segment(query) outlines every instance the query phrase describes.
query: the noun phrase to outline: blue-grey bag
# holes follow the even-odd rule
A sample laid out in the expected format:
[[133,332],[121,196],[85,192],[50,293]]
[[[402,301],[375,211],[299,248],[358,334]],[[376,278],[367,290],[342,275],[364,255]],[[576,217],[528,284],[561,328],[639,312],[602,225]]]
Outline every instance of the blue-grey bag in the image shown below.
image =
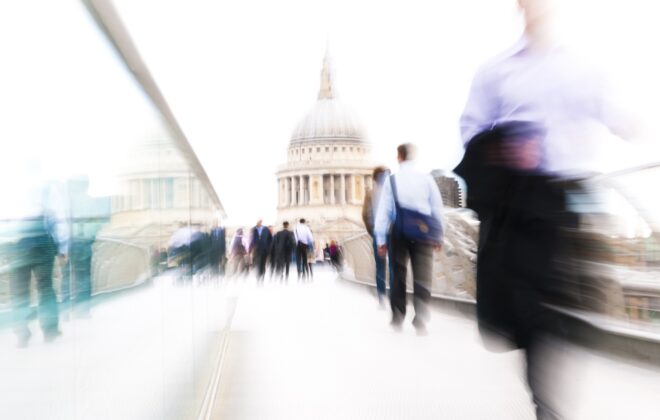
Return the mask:
[[433,245],[441,244],[442,233],[442,225],[431,215],[426,215],[417,211],[401,207],[398,200],[397,190],[394,180],[394,175],[389,177],[396,210],[396,215],[393,232],[395,236],[414,242],[425,243]]

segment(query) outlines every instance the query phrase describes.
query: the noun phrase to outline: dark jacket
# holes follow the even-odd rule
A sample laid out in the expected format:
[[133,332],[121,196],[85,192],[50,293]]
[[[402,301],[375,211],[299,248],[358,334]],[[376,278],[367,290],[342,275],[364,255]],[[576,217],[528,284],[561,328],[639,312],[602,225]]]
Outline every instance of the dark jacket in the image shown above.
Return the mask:
[[296,246],[296,241],[293,232],[286,230],[281,230],[275,234],[273,239],[272,246],[272,253],[271,255],[274,261],[286,261],[291,259]]
[[564,213],[564,195],[560,184],[554,181],[551,176],[539,173],[518,171],[488,164],[487,154],[490,149],[534,128],[525,123],[513,123],[503,125],[479,134],[468,143],[464,158],[454,172],[463,177],[467,185],[467,206],[477,212],[480,222],[479,242],[477,258],[477,312],[480,330],[489,333],[495,333],[508,339],[517,347],[526,348],[534,331],[549,327],[551,317],[543,303],[561,287],[556,271],[555,259],[561,248],[561,229]]
[[263,226],[260,235],[258,229],[256,226],[252,228],[251,234],[250,251],[260,255],[266,255],[270,252],[271,244],[273,238],[267,226]]

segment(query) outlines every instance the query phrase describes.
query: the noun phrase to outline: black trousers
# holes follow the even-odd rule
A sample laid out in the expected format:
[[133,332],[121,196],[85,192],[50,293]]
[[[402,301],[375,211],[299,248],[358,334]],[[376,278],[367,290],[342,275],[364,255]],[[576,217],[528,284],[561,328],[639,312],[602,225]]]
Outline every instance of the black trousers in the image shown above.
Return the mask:
[[275,274],[281,277],[283,270],[287,279],[289,276],[290,264],[291,258],[283,257],[279,257],[276,262],[275,265]]
[[299,277],[307,275],[308,267],[307,254],[307,245],[300,242],[298,242],[296,249],[296,259],[298,275]]
[[268,255],[267,252],[255,252],[254,257],[254,263],[257,269],[257,279],[262,280],[265,276],[267,259]]
[[433,246],[398,238],[392,235],[390,245],[392,249],[393,273],[390,295],[391,308],[395,319],[402,320],[406,312],[406,281],[408,260],[412,264],[415,317],[416,322],[426,322],[429,316],[428,305],[431,295],[430,291],[432,282],[433,252]]

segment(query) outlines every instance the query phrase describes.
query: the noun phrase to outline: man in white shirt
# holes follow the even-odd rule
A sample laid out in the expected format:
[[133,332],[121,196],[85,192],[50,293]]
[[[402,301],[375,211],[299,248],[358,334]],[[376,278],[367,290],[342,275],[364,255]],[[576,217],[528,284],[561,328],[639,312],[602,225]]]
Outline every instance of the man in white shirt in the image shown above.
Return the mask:
[[[428,304],[431,289],[434,245],[406,239],[393,232],[391,236],[391,244],[387,244],[386,237],[397,216],[395,198],[392,188],[393,182],[399,207],[416,211],[435,219],[442,226],[442,199],[438,188],[431,175],[420,171],[413,165],[414,146],[409,143],[397,147],[398,159],[400,165],[399,172],[386,180],[383,186],[375,220],[375,234],[380,256],[386,256],[388,245],[392,247],[391,253],[393,262],[393,280],[391,284],[390,299],[392,311],[392,325],[396,328],[400,328],[406,314],[406,279],[408,259],[412,261],[415,316],[413,324],[421,334],[425,333],[425,325],[428,319]],[[435,248],[440,249],[441,237]]]
[[592,72],[557,42],[554,31],[559,4],[554,0],[517,0],[525,21],[524,36],[514,47],[481,67],[475,76],[460,123],[462,136],[467,149],[463,161],[456,170],[468,182],[468,206],[477,211],[481,223],[477,267],[477,311],[480,331],[506,338],[515,346],[524,350],[527,360],[527,377],[539,419],[559,419],[561,410],[556,405],[555,387],[550,374],[559,371],[556,365],[548,369],[545,353],[548,348],[547,341],[563,334],[559,318],[544,303],[561,295],[561,279],[555,262],[563,248],[562,225],[570,220],[565,211],[565,199],[560,183],[551,181],[567,174],[591,169],[589,162],[600,148],[602,136],[592,136],[594,128],[607,129],[617,134],[629,133],[632,129],[603,95],[602,86]]
[[308,247],[313,244],[314,239],[310,229],[306,224],[305,218],[301,218],[294,230],[294,234],[296,241],[296,261],[299,281],[302,278],[307,278],[309,275],[309,268],[307,258]]

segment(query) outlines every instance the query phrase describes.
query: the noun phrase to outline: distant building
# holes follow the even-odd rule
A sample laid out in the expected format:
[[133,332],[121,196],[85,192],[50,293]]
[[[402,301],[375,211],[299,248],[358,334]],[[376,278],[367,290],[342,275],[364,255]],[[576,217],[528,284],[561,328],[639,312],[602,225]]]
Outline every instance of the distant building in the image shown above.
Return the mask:
[[293,132],[288,148],[287,161],[277,172],[278,192],[278,206],[277,229],[285,219],[293,225],[301,218],[307,219],[317,241],[322,245],[331,240],[339,240],[364,231],[361,210],[366,190],[372,183],[371,176],[374,165],[370,158],[371,146],[364,136],[362,128],[356,116],[336,98],[332,77],[330,58],[326,55],[321,73],[321,83],[318,99],[311,111],[303,118]]
[[431,174],[435,180],[440,190],[444,206],[447,207],[457,208],[465,206],[463,191],[460,181],[453,174],[440,170],[434,170]]

